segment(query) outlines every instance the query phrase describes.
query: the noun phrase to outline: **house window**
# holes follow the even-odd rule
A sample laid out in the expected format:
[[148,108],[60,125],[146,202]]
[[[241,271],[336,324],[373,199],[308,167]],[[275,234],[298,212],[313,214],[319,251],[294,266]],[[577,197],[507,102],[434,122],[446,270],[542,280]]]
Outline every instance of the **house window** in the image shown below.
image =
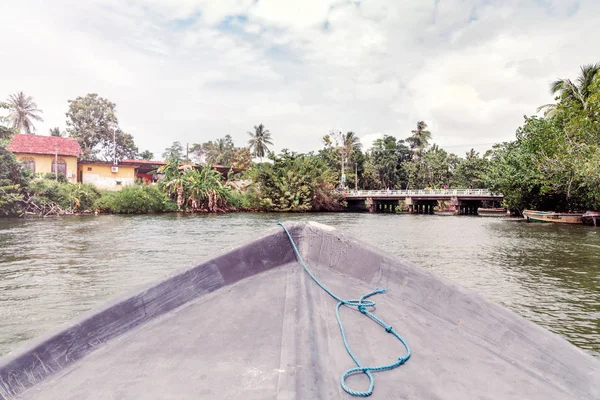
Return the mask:
[[35,160],[32,158],[24,158],[26,159],[22,159],[23,167],[25,169],[27,169],[33,172],[35,172]]
[[57,172],[66,176],[67,170],[67,165],[64,159],[58,159],[58,169],[56,169],[56,161],[52,161],[51,172],[54,173],[57,171]]

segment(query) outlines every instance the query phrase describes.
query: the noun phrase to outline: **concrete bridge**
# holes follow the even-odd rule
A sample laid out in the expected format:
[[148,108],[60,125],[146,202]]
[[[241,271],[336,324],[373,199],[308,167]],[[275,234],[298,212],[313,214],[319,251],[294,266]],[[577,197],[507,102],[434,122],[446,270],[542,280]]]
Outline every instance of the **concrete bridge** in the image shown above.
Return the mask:
[[350,210],[376,212],[396,212],[400,200],[405,201],[410,213],[433,214],[433,209],[442,201],[450,202],[449,210],[459,215],[476,215],[483,202],[488,202],[493,207],[498,205],[503,199],[503,194],[493,193],[486,189],[443,189],[441,190],[356,190],[350,190],[343,192]]

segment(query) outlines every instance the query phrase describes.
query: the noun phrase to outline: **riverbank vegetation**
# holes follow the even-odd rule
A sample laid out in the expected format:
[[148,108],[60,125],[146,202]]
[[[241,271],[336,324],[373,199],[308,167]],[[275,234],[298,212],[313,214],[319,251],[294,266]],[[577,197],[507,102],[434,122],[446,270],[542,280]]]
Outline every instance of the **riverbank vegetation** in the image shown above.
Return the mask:
[[517,129],[515,141],[495,145],[487,156],[489,160],[486,183],[491,188],[504,194],[506,206],[513,209],[535,208],[533,209],[564,211],[581,210],[600,210],[600,64],[582,66],[581,73],[574,82],[568,79],[557,80],[551,84],[551,92],[556,95],[556,103],[541,106],[539,110],[544,112],[544,117],[533,116],[525,117],[523,126]]
[[[414,130],[403,138],[387,134],[371,143],[362,144],[354,132],[331,131],[322,138],[323,147],[315,153],[300,154],[286,149],[277,154],[269,150],[273,143],[272,133],[262,124],[256,125],[246,146],[236,147],[230,135],[185,147],[176,141],[162,154],[168,163],[157,171],[163,177],[153,186],[132,185],[118,192],[102,192],[89,185],[54,182],[53,177],[33,176],[4,148],[11,135],[18,131],[30,133],[35,131],[34,122],[41,120],[41,112],[32,98],[20,93],[10,96],[7,103],[0,103],[8,114],[0,119],[0,215],[47,215],[89,211],[120,213],[169,212],[223,212],[236,210],[301,212],[341,210],[344,206],[340,190],[364,189],[487,188],[504,194],[504,206],[514,210],[529,208],[560,211],[600,209],[600,64],[583,66],[577,80],[562,79],[552,83],[551,88],[557,102],[539,107],[544,116],[526,116],[513,141],[498,144],[482,155],[472,149],[462,157],[447,151],[433,142],[434,136],[424,121],[417,122]],[[109,159],[116,153],[116,158],[153,159],[150,151],[139,152],[132,137],[119,129],[115,104],[93,93],[69,101],[66,133],[54,128],[51,135],[68,135],[78,139],[86,158]],[[230,167],[230,173],[225,177],[210,166]]]

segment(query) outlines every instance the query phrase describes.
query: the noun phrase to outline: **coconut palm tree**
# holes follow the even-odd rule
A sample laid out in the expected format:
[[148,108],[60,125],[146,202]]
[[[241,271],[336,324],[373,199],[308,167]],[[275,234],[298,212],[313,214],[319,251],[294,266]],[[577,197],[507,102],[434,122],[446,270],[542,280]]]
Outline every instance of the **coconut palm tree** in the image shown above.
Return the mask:
[[11,128],[15,129],[21,133],[31,134],[35,131],[35,127],[33,124],[33,120],[38,121],[44,121],[39,115],[43,112],[38,107],[31,96],[26,96],[23,92],[19,92],[8,97],[9,111],[8,117]]
[[[569,99],[581,104],[584,110],[587,110],[589,93],[589,88],[595,76],[600,70],[600,63],[596,63],[582,66],[580,74],[575,83],[569,79],[559,79],[551,83],[550,90],[551,94],[556,95],[561,98]],[[537,110],[538,112],[544,110],[544,114],[546,117],[550,117],[556,114],[557,110],[556,104],[547,104],[540,106]]]
[[254,127],[255,132],[248,132],[248,134],[251,138],[248,142],[248,147],[252,153],[253,156],[260,158],[261,162],[263,157],[268,153],[269,149],[267,145],[273,145],[271,138],[271,133],[267,130],[265,128],[263,124]]
[[428,145],[431,138],[431,132],[427,130],[427,124],[423,121],[419,121],[417,124],[417,129],[412,131],[412,136],[407,139],[413,152],[413,158],[420,158],[422,155],[424,150]]
[[346,133],[344,140],[344,151],[347,158],[350,158],[351,154],[355,151],[359,149],[361,146],[360,140],[358,136],[353,132],[350,131]]

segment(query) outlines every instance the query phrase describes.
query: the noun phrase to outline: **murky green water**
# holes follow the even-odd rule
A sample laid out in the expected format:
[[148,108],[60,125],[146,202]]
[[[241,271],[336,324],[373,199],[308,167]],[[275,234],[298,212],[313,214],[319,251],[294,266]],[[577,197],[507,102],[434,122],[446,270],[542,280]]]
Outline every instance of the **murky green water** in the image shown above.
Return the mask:
[[600,356],[600,230],[581,226],[563,226],[521,223],[494,218],[367,214],[304,214],[300,215],[244,214],[180,216],[173,214],[152,216],[94,216],[36,220],[0,220],[0,354],[6,353],[22,343],[129,289],[159,279],[174,270],[193,265],[242,241],[250,239],[263,229],[274,227],[277,220],[312,220],[335,226],[399,257],[431,270],[506,306],[529,319],[559,334],[596,356]]

